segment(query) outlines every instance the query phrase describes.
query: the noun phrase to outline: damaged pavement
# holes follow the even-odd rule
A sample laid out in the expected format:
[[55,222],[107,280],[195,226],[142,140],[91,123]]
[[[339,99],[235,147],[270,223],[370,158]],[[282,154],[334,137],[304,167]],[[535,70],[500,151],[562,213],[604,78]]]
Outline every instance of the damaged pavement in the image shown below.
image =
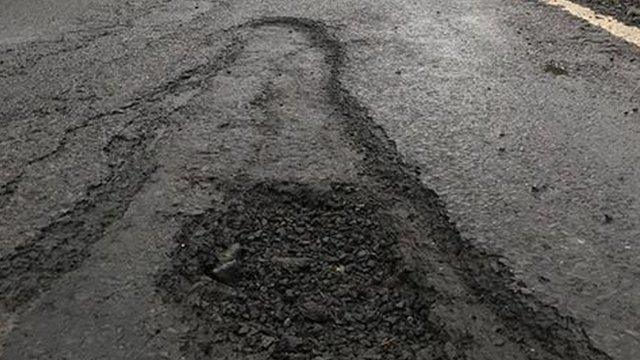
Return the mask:
[[[394,42],[382,34],[404,24],[384,16],[410,16],[394,7],[426,6],[392,1],[376,10],[363,10],[366,2],[348,1],[333,9],[329,4],[300,5],[241,1],[239,3],[142,0],[118,5],[87,5],[84,21],[53,39],[37,40],[18,32],[0,46],[1,138],[0,217],[0,359],[633,359],[640,346],[632,339],[639,329],[631,316],[610,327],[581,308],[568,310],[553,299],[557,294],[576,294],[563,277],[525,266],[535,251],[514,240],[513,252],[503,251],[504,244],[478,241],[459,218],[455,192],[451,198],[441,195],[438,168],[449,157],[419,157],[420,151],[440,151],[440,144],[416,144],[402,130],[408,118],[425,115],[441,123],[438,93],[406,86],[405,80],[381,79],[380,51],[397,51],[389,57],[410,58],[423,45]],[[604,76],[599,62],[577,69],[562,53],[539,63],[538,74],[547,85],[572,76]],[[637,71],[638,50],[616,40],[607,40],[617,61],[624,61],[620,76]],[[625,125],[637,129],[638,88],[623,87],[615,101],[628,102]],[[624,262],[628,271],[615,279],[637,289],[640,260]],[[555,188],[541,181],[521,186],[533,202]],[[442,89],[440,94],[459,104],[459,111],[479,105]],[[637,313],[637,300],[622,301],[613,309],[630,316]],[[494,158],[509,156],[515,145],[490,143]],[[432,99],[417,105],[399,89],[412,89]],[[397,79],[416,69],[391,65],[387,76]],[[452,15],[429,8],[435,18],[464,17],[452,4]],[[541,5],[516,3],[537,15],[552,10]],[[529,277],[550,279],[549,290],[540,289]],[[513,131],[497,129],[497,139],[508,141]],[[500,85],[476,84],[489,92],[500,91]],[[619,222],[607,209],[604,223]],[[557,14],[570,30],[574,20]],[[558,73],[546,71],[549,63],[564,70]],[[604,39],[602,32],[585,34],[592,39]],[[638,229],[626,222],[626,237]],[[350,32],[351,23],[368,36]],[[404,107],[404,115],[386,116]]]

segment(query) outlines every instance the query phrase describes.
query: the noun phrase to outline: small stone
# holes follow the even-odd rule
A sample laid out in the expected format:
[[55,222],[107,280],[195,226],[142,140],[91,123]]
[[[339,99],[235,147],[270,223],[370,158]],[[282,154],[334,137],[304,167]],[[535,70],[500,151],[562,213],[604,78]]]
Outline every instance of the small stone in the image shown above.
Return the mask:
[[422,360],[434,360],[436,352],[433,349],[429,348],[423,348],[425,349],[421,349],[416,352],[416,358]]
[[240,244],[236,243],[234,243],[231,245],[224,251],[219,255],[219,260],[224,263],[230,262],[236,259],[239,253],[240,249]]
[[546,63],[543,70],[548,73],[550,73],[557,76],[568,75],[569,73],[567,69],[561,64],[557,62],[553,61],[551,61]]
[[299,271],[304,270],[309,268],[311,264],[311,259],[303,257],[273,257],[272,260],[273,263],[280,265],[291,271]]
[[444,349],[446,354],[449,357],[447,358],[453,359],[457,357],[457,352],[455,347],[453,343],[449,342],[448,341],[445,345]]
[[384,318],[384,320],[388,323],[392,324],[396,324],[398,320],[398,317],[394,316],[389,316]]
[[276,352],[283,353],[293,353],[300,350],[304,344],[301,339],[294,336],[283,336],[278,342],[276,346]]
[[335,359],[332,356],[328,355],[325,354],[325,355],[318,356],[312,359],[315,360],[330,360]]
[[380,360],[382,359],[382,355],[378,353],[374,353],[370,352],[366,354],[364,354],[363,359],[370,360]]
[[238,334],[241,335],[245,335],[249,333],[251,329],[247,326],[246,325],[242,325],[238,331]]
[[238,261],[234,260],[220,265],[213,270],[212,275],[216,280],[226,283],[231,283],[238,279]]
[[303,314],[308,320],[320,323],[325,322],[329,319],[326,308],[312,301],[304,303],[301,309]]
[[287,289],[285,292],[285,299],[289,301],[295,300],[296,296],[295,292],[291,289]]
[[529,295],[533,294],[533,291],[531,289],[524,287],[523,287],[519,289],[521,293],[525,295]]
[[403,360],[410,360],[414,358],[412,353],[411,352],[407,350],[403,350],[400,357]]
[[630,6],[627,11],[627,15],[629,16],[640,17],[640,7],[634,6]]
[[260,348],[265,349],[269,348],[270,346],[276,342],[276,338],[269,336],[263,336],[261,341]]

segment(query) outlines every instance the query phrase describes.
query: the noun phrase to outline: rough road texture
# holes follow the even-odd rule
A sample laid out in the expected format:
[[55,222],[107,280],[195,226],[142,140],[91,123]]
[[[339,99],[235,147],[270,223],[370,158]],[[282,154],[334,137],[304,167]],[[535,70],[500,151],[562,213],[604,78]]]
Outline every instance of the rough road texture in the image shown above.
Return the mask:
[[368,108],[344,86],[349,46],[340,39],[341,24],[294,16],[249,16],[245,19],[221,20],[231,4],[187,1],[168,5],[147,1],[113,24],[64,36],[64,40],[2,47],[0,75],[13,90],[3,92],[2,124],[7,129],[2,146],[0,269],[0,355],[8,359],[513,359],[610,359],[584,331],[585,324],[537,298],[513,273],[506,260],[461,237],[437,194],[422,184],[420,170],[408,164]]

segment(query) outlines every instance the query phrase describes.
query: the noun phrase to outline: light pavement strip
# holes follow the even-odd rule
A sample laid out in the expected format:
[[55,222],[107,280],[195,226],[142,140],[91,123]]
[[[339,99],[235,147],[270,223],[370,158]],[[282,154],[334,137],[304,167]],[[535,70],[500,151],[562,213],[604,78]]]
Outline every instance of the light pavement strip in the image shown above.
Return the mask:
[[599,27],[618,37],[623,39],[628,42],[640,47],[640,28],[633,26],[626,25],[609,16],[599,14],[590,9],[567,0],[542,0],[544,3],[561,8],[575,16],[585,20],[591,24]]

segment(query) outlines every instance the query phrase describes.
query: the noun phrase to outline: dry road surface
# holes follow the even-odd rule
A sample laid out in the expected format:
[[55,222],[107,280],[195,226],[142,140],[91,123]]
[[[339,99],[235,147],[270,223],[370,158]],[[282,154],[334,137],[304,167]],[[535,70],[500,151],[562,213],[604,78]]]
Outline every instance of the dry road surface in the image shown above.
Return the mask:
[[[640,48],[625,40],[546,1],[506,0],[353,0],[331,1],[303,0],[127,0],[0,0],[0,358],[8,360],[188,359],[377,360],[640,360]],[[633,0],[624,0],[614,9],[596,7],[638,31]]]

